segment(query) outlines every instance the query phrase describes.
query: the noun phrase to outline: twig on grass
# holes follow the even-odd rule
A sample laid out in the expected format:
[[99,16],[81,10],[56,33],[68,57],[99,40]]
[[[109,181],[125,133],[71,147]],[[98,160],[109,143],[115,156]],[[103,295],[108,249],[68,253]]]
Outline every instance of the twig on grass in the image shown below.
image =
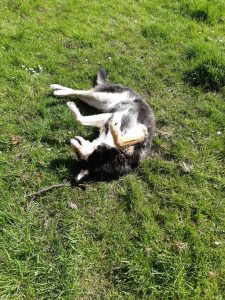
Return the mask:
[[66,186],[70,186],[70,184],[68,183],[64,183],[60,184],[57,184],[44,188],[32,193],[27,194],[26,197],[31,197],[32,199],[36,199],[35,198],[43,193],[45,193],[53,189],[62,187]]
[[[33,200],[38,196],[51,190],[54,189],[67,186],[69,187],[72,185],[69,183],[64,183],[60,184],[55,184],[51,186],[38,190],[38,191],[27,194],[26,197],[32,198],[30,199]],[[84,189],[85,191],[88,186],[87,184],[83,184],[81,183],[76,185],[78,186],[76,187],[80,187],[83,191]]]

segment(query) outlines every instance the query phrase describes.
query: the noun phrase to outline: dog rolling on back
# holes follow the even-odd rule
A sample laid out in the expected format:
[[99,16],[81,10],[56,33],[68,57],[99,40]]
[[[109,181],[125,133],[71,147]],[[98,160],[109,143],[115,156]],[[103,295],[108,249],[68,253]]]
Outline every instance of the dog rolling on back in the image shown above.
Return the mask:
[[82,116],[74,102],[67,102],[68,107],[78,123],[88,126],[98,127],[100,131],[99,137],[91,142],[85,139],[80,136],[76,136],[70,140],[72,148],[76,154],[81,166],[81,170],[75,180],[80,181],[88,175],[106,178],[114,178],[128,173],[133,169],[138,166],[139,162],[144,159],[150,151],[155,125],[155,118],[153,112],[147,103],[135,92],[128,88],[118,84],[110,84],[106,82],[106,73],[104,69],[100,69],[97,75],[96,85],[93,89],[85,91],[72,89],[56,84],[50,86],[54,91],[54,95],[62,97],[71,96],[79,99],[101,111],[102,113],[90,116]]

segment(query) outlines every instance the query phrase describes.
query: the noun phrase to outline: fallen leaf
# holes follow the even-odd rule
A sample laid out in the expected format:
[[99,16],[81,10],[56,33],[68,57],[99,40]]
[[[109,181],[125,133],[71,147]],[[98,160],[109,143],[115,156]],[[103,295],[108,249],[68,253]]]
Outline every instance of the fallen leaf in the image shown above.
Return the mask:
[[218,273],[217,275],[217,272],[213,271],[209,271],[208,274],[209,276],[214,278],[217,277]]
[[178,241],[176,244],[176,245],[179,250],[183,250],[187,248],[188,246],[188,244],[181,241]]
[[213,243],[217,246],[221,245],[221,242],[220,241],[216,241]]
[[17,145],[21,143],[23,140],[23,138],[21,136],[17,135],[12,135],[11,138],[11,142],[13,145]]
[[190,173],[193,169],[194,168],[193,165],[185,163],[186,162],[182,162],[181,166],[184,172],[186,173]]
[[68,203],[68,207],[72,209],[78,209],[77,205],[73,202],[71,201],[69,202]]

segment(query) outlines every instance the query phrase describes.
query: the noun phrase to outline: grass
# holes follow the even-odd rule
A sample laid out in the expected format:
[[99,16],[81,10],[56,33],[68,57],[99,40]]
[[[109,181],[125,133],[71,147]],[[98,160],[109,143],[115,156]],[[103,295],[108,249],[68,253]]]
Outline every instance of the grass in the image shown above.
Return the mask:
[[186,15],[199,22],[206,22],[210,24],[214,24],[221,21],[223,22],[224,20],[225,6],[224,2],[220,0],[218,1],[213,1],[215,0],[210,1],[204,0],[197,0],[199,1],[193,0],[189,1],[183,0],[185,1],[181,1],[181,11]]
[[185,73],[184,80],[190,83],[195,86],[200,86],[206,90],[218,91],[223,89],[225,85],[225,60],[222,51],[218,50],[215,46],[210,48],[207,44],[201,44],[193,45],[191,48],[187,49],[185,57],[187,59],[194,59],[194,68],[191,64],[191,68]]
[[[1,0],[0,55],[1,59],[0,146],[0,229],[0,299],[207,299],[223,299],[225,290],[224,209],[225,174],[224,169],[225,158],[224,47],[224,2],[208,1],[66,1],[15,1]],[[78,134],[91,139],[97,134],[92,128],[85,128],[75,123],[65,105],[65,100],[54,98],[48,88],[49,84],[54,83],[81,88],[89,88],[99,65],[104,65],[109,73],[111,81],[121,83],[137,90],[152,106],[156,115],[157,125],[152,154],[134,173],[113,182],[90,182],[86,191],[73,187],[65,187],[43,194],[34,200],[28,199],[26,194],[57,183],[70,182],[76,170],[76,161],[71,153],[68,141],[71,136]],[[79,108],[85,113],[91,113],[90,109],[80,103]],[[77,209],[71,209],[70,202],[77,204]]]

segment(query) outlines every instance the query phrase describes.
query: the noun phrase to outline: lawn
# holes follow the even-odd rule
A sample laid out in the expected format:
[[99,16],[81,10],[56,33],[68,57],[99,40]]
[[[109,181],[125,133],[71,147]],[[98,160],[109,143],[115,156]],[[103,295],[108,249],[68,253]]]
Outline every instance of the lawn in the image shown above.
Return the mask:
[[[0,300],[78,299],[193,299],[222,300],[225,293],[225,228],[224,224],[225,168],[225,2],[213,0],[146,0],[109,1],[59,0],[1,0],[0,65],[1,93],[0,114]],[[48,86],[54,83],[81,89],[91,88],[94,76],[101,64],[107,69],[110,81],[129,86],[141,94],[151,105],[156,115],[157,125],[151,156],[132,174],[110,182],[88,181],[86,188],[70,186],[76,172],[76,159],[69,146],[69,140],[74,134],[93,139],[97,132],[91,128],[79,126],[73,119],[65,104],[67,100],[54,98]],[[36,197],[27,197],[28,194],[53,185],[64,183],[63,187],[51,190]],[[80,103],[79,108],[86,114],[93,111]]]

